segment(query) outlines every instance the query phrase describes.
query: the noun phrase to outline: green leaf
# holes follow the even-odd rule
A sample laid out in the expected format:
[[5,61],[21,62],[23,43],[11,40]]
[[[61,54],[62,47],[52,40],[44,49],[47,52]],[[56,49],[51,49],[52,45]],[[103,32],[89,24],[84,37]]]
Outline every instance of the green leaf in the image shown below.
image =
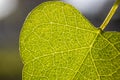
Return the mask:
[[22,59],[24,64],[23,73],[22,79],[25,80],[120,80],[120,33],[118,32],[105,32],[98,29],[93,26],[80,12],[70,5],[62,2],[45,2],[35,8],[29,15],[25,21],[25,22],[22,29],[20,37],[20,51]]

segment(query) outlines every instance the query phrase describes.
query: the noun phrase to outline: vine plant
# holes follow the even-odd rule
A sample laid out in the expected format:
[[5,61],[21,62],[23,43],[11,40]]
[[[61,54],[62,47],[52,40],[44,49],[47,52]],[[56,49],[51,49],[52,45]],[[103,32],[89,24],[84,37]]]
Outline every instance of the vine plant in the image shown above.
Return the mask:
[[51,1],[43,3],[39,5],[34,9],[32,10],[26,19],[20,34],[20,49],[21,57],[23,61],[24,65],[22,75],[22,79],[25,80],[120,80],[120,32],[104,31],[105,28],[110,21],[112,17],[116,11],[120,3],[120,0],[116,0],[116,1],[111,9],[111,10],[103,23],[100,27],[99,29],[95,27],[76,9],[72,6],[63,2],[57,1]]

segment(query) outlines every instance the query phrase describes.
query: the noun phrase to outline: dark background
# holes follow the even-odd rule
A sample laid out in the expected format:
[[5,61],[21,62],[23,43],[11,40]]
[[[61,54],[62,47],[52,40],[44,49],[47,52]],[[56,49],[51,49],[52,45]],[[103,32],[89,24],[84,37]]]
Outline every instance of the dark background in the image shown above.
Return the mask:
[[[20,57],[19,50],[19,37],[20,31],[22,27],[24,21],[29,12],[35,7],[39,4],[48,0],[18,0],[19,2],[17,7],[15,11],[5,18],[1,19],[0,20],[0,80],[22,80],[22,76],[21,78],[22,73],[22,69],[23,65]],[[100,25],[103,21],[105,17],[109,11],[113,4],[113,2],[116,0],[108,0],[108,1],[102,8],[97,14],[93,15],[92,15],[88,13],[82,13],[96,26],[100,26]],[[120,31],[120,8],[119,8],[111,21],[105,30],[108,31]],[[99,3],[96,3],[96,7],[98,5]],[[91,5],[90,3],[89,5]],[[91,9],[94,9],[95,7],[94,8]]]

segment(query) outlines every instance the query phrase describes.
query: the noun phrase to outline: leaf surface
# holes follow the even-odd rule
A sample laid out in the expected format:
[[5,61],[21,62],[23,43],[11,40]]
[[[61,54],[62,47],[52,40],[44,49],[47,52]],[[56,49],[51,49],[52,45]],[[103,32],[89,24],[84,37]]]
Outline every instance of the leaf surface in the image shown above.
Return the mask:
[[26,19],[20,34],[20,51],[22,59],[24,64],[23,73],[22,79],[25,80],[120,80],[120,33],[118,32],[105,32],[98,29],[93,26],[80,12],[70,5],[62,2],[53,1],[55,2],[46,2],[41,4],[34,9],[32,11]]

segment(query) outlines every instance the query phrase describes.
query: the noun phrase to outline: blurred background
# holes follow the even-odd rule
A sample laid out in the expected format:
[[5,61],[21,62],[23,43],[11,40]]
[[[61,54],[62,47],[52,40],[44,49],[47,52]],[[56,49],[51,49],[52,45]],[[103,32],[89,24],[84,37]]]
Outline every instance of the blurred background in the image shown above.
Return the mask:
[[[24,21],[29,12],[35,7],[41,3],[46,1],[48,0],[0,0],[0,80],[22,80],[22,69],[23,65],[20,57],[19,50],[19,37],[20,31],[22,27]],[[61,0],[72,5],[77,8],[77,9],[81,11],[82,14],[88,18],[95,26],[99,27],[100,25],[103,21],[113,4],[115,0],[86,0]],[[110,31],[120,31],[120,8],[119,8],[109,24],[105,30]]]

